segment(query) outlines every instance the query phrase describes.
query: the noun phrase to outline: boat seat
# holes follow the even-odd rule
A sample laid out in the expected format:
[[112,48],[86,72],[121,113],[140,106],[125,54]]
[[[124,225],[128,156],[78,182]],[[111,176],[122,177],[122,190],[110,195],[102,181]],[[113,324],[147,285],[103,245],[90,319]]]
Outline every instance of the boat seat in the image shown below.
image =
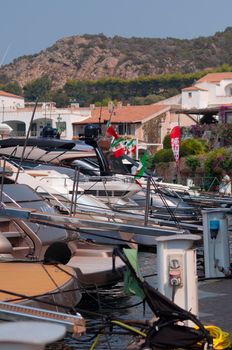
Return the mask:
[[24,172],[26,172],[26,174],[27,174],[34,177],[41,176],[46,177],[44,176],[49,176],[49,173],[46,171],[40,171],[32,170],[28,170]]
[[6,217],[0,217],[0,221],[1,223],[5,222],[9,222],[12,220]]
[[[0,252],[4,253],[2,252],[8,251],[6,252],[12,254],[16,253],[23,254],[23,256],[27,255],[30,251],[30,247],[28,243],[24,242],[23,242],[25,235],[24,233],[21,233],[17,231],[13,232],[1,232],[0,234]],[[1,247],[2,245],[3,247],[2,249]]]
[[11,232],[1,232],[2,235],[7,238],[18,238],[22,237],[22,233],[21,233],[17,231],[13,231]]
[[0,233],[0,254],[12,254],[13,250],[13,248],[10,242],[5,236]]

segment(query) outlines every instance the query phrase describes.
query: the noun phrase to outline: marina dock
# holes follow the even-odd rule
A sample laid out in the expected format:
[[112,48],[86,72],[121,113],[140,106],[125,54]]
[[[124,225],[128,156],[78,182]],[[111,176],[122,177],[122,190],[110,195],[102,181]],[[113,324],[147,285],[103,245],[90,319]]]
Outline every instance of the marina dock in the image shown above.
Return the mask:
[[232,289],[232,279],[211,280],[199,283],[199,312],[200,318],[203,322],[203,323],[215,325],[219,327],[224,331],[228,332],[232,342],[232,299],[231,295]]

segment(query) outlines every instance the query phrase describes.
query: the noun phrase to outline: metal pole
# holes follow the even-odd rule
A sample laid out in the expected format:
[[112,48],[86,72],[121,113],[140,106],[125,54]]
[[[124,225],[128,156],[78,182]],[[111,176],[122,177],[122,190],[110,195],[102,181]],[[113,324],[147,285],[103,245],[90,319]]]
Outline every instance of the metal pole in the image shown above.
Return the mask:
[[5,106],[4,105],[4,101],[2,101],[2,124],[4,121],[4,112]]
[[138,148],[138,138],[136,138],[136,158],[134,159],[138,160],[139,149]]
[[44,126],[46,127],[47,123],[46,113],[47,109],[47,104],[45,102],[45,122]]
[[151,179],[150,175],[147,179],[146,197],[145,213],[144,218],[144,226],[147,226],[148,224],[149,209],[150,203],[150,189]]
[[72,195],[71,200],[70,215],[71,216],[72,216],[74,204],[74,199],[75,187],[77,176],[77,167],[75,167],[75,170],[73,182]]
[[32,115],[29,126],[26,137],[24,145],[22,154],[19,164],[18,171],[16,175],[15,182],[16,183],[18,179],[19,173],[23,159],[24,159],[25,149],[26,151],[27,141],[28,141],[32,126],[35,113],[37,107],[38,99],[38,97],[35,102],[35,104]]
[[78,191],[79,183],[80,171],[80,167],[78,167],[76,179],[75,189],[74,200],[74,214],[76,213],[77,199]]
[[0,197],[0,205],[2,205],[3,193],[4,178],[5,174],[6,162],[6,160],[7,159],[3,158],[3,171],[1,180],[1,184]]

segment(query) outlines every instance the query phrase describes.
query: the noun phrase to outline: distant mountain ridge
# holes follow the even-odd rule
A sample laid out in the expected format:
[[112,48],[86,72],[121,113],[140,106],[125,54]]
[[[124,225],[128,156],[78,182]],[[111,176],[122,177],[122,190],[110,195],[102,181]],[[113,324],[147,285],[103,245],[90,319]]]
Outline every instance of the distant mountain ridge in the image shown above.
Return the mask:
[[112,38],[107,37],[102,34],[96,35],[87,35],[66,37],[57,41],[54,45],[34,55],[24,56],[15,59],[12,63],[5,65],[0,68],[0,84],[2,79],[7,79],[10,81],[17,81],[22,87],[28,82],[47,74],[51,80],[54,88],[62,88],[67,80],[77,79],[80,80],[93,80],[110,77],[116,77],[126,79],[132,79],[141,76],[152,76],[158,74],[179,72],[188,73],[203,69],[216,67],[225,64],[232,65],[232,27],[228,27],[225,31],[216,33],[215,35],[207,37],[200,37],[192,40],[169,38],[164,39],[154,38],[125,38],[116,36]]

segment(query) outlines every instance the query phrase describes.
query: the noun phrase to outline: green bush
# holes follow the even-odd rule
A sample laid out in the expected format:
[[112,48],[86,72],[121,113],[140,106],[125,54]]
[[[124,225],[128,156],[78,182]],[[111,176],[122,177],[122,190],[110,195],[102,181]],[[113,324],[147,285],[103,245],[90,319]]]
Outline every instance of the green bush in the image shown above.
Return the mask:
[[154,159],[154,164],[163,162],[167,162],[174,161],[174,157],[173,154],[172,149],[163,149],[159,150],[156,154],[155,152]]
[[155,168],[155,155],[154,153],[152,154],[147,155],[146,166],[146,168],[153,171]]
[[164,137],[163,142],[163,149],[171,149],[170,135],[168,134]]
[[232,166],[232,152],[227,150],[223,148],[219,148],[208,153],[205,162],[205,176],[208,177],[215,177],[220,178],[223,170],[227,171],[230,175],[231,174]]
[[196,169],[200,166],[200,162],[198,158],[196,157],[198,156],[191,156],[187,157],[185,164],[190,168],[192,174],[190,174],[194,177],[195,177]]
[[224,146],[231,146],[232,144],[232,125],[230,124],[225,124],[224,127],[226,128],[221,128],[221,132],[220,136],[223,141]]
[[[207,191],[209,187],[212,188],[212,183],[214,183],[217,187],[219,183],[222,176],[222,171],[225,170],[230,174],[231,174],[232,162],[232,153],[223,148],[219,148],[212,151],[207,154],[205,161],[205,165],[204,169],[205,177],[204,186]],[[215,178],[217,179],[215,182]]]
[[181,142],[180,153],[180,157],[185,157],[191,155],[196,155],[203,154],[206,150],[206,146],[204,141],[203,140],[195,139],[186,139]]

